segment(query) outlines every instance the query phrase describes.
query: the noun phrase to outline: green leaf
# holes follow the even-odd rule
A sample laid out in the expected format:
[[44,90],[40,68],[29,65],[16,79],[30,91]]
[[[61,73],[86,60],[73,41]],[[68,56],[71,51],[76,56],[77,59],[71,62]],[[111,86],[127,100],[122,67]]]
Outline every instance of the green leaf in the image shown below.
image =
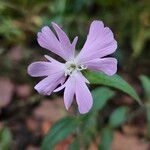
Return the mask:
[[123,124],[126,120],[127,118],[127,114],[128,108],[126,107],[120,107],[116,109],[111,115],[109,121],[109,125],[114,128],[117,127],[118,127]]
[[96,111],[100,110],[106,105],[107,101],[115,95],[115,93],[111,90],[108,88],[102,87],[104,88],[98,88],[92,91],[93,98],[94,102],[92,109],[92,111]]
[[101,135],[101,139],[99,147],[99,150],[110,150],[111,148],[110,149],[113,138],[113,130],[111,128],[107,127],[105,128],[104,128]]
[[84,145],[85,149],[87,149],[87,148],[93,139],[94,137],[97,133],[97,118],[95,114],[94,116],[92,111],[91,113],[89,113],[86,115],[80,117],[81,120],[80,131],[79,130],[80,134],[79,132],[80,139],[85,139],[80,142],[81,144]]
[[7,128],[3,128],[2,130],[1,128],[0,135],[0,150],[9,150],[10,148],[10,147],[12,140],[12,136],[10,130]]
[[70,144],[69,149],[70,150],[80,150],[80,146],[78,140],[76,139]]
[[75,130],[77,125],[78,125],[78,118],[72,117],[65,117],[54,124],[48,133],[45,137],[43,142],[42,143],[42,150],[49,150],[53,149],[54,145],[63,140]]
[[150,78],[146,77],[148,76],[141,75],[140,78],[140,79],[142,83],[142,85],[144,89],[145,98],[148,100],[146,104],[145,102],[146,110],[147,124],[147,130],[148,138],[150,138]]
[[118,75],[108,76],[102,73],[94,72],[88,72],[86,75],[87,78],[91,84],[100,84],[112,87],[120,90],[126,93],[136,100],[141,104],[141,102],[139,98],[139,97],[134,89],[123,79]]
[[144,89],[145,93],[145,97],[150,101],[150,79],[146,76],[142,75],[141,74],[140,79],[142,83],[142,85]]

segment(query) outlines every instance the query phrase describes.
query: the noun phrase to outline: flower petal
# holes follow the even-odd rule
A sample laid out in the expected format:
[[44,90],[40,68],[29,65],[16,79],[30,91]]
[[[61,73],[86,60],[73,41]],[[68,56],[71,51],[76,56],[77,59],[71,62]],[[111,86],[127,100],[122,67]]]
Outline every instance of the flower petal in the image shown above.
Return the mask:
[[51,63],[59,68],[64,68],[64,63],[62,63],[54,59],[48,55],[44,55],[47,60],[51,62]]
[[87,86],[86,85],[85,81],[83,79],[80,74],[77,74],[76,77],[76,82],[75,91],[76,99],[78,106],[79,112],[82,114],[89,112],[89,111],[91,108],[93,104],[93,99],[91,94]]
[[51,63],[49,62],[44,62],[40,61],[42,62],[38,61],[40,62],[35,62],[29,65],[28,70],[28,74],[34,77],[46,76],[50,75],[51,71]]
[[58,38],[55,35],[48,26],[43,27],[41,31],[41,32],[38,33],[38,37],[37,40],[40,46],[49,50],[63,58],[63,59],[68,60],[72,59],[74,56],[75,47],[77,40],[77,38],[76,37],[72,44],[71,43],[68,37],[64,31],[55,23],[52,23],[52,25],[55,30],[57,34]]
[[81,76],[79,77],[82,78],[82,79],[85,83],[90,84],[90,83],[86,77],[84,76],[83,76],[81,72],[79,72],[77,73]]
[[117,60],[114,58],[109,57],[107,58],[95,59],[84,63],[84,65],[88,67],[90,69],[95,71],[99,71],[103,72],[108,75],[111,76],[115,74],[117,70]]
[[89,60],[103,57],[113,53],[116,49],[117,48],[117,44],[116,40],[115,40],[112,32],[108,27],[104,27],[104,25],[102,21],[93,21],[91,24],[88,36],[87,35],[87,39],[81,51],[77,57],[78,62],[82,62],[87,61]]
[[65,54],[65,55],[66,58],[64,59],[68,60],[72,59],[74,56],[74,50],[75,52],[74,45],[73,47],[68,37],[64,31],[55,23],[53,22],[52,24],[54,29],[55,29],[56,32],[58,36],[58,38],[60,42],[61,47]]
[[53,90],[59,85],[64,75],[63,73],[57,73],[57,74],[49,76],[44,79],[37,84],[34,88],[41,94],[46,95],[50,95]]
[[33,77],[38,77],[47,76],[60,72],[64,72],[64,64],[61,63],[53,59],[55,61],[47,62],[42,61],[36,62],[35,62],[29,65],[28,70],[28,74],[32,76]]
[[70,77],[67,81],[66,83],[66,87],[64,91],[64,103],[67,110],[69,109],[72,103],[75,92],[75,79]]
[[73,55],[75,52],[76,46],[78,39],[78,37],[76,36],[73,41],[72,44],[72,49],[74,50]]
[[60,43],[57,38],[48,26],[46,26],[42,28],[41,32],[39,32],[37,36],[37,40],[40,46],[49,50],[63,58],[65,57],[64,54],[64,52],[62,51]]
[[[89,111],[92,106],[93,101],[92,98],[91,94],[87,87],[85,83],[87,82],[87,79],[83,76],[81,72],[78,72],[69,77],[65,83],[61,86],[54,90],[54,92],[57,92],[65,88],[64,93],[64,103],[67,110],[68,110],[71,105],[71,104],[73,100],[74,95],[76,94],[77,103],[79,108],[79,112],[81,113],[85,113]],[[83,102],[80,102],[81,98],[85,98],[83,100]],[[81,89],[81,93],[79,93],[80,91]],[[83,97],[82,96],[81,96],[83,93],[83,96]],[[85,97],[84,96],[88,96],[86,97]]]
[[54,90],[53,92],[59,92],[60,91],[66,87],[66,84],[67,80],[66,82]]

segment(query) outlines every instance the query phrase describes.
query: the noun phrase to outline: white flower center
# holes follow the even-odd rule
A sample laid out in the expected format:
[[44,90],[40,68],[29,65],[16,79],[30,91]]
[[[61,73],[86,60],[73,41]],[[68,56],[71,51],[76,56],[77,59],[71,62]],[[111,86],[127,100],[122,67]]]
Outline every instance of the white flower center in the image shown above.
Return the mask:
[[72,61],[67,61],[65,64],[65,76],[70,75],[72,75],[72,73],[83,70],[84,70],[88,67],[86,67],[82,65],[77,64],[74,60],[70,60]]

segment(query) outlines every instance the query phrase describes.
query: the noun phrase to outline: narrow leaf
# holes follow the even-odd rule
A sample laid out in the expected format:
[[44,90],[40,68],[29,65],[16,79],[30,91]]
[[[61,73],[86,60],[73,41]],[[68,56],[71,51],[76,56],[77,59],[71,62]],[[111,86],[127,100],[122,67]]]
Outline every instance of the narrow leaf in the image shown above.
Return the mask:
[[148,76],[141,75],[140,78],[140,79],[142,83],[142,85],[144,89],[145,93],[145,97],[150,101],[150,78],[146,77]]
[[78,123],[78,122],[77,118],[71,117],[66,117],[62,119],[55,123],[50,130],[47,135],[46,135],[42,144],[42,150],[49,150],[53,149],[54,145],[58,143],[63,140],[74,131]]
[[102,132],[101,137],[100,145],[99,146],[99,150],[110,150],[111,149],[111,145],[113,138],[113,130],[111,128],[107,127],[105,127]]
[[121,125],[126,121],[127,117],[127,111],[128,111],[127,107],[120,107],[118,108],[114,111],[110,117],[109,122],[109,124],[110,126],[116,128],[114,127],[119,127]]
[[102,87],[104,88],[98,88],[92,91],[93,98],[94,102],[92,110],[95,111],[101,110],[106,104],[108,100],[114,96],[115,94],[113,91],[108,88]]
[[141,104],[141,102],[139,98],[139,97],[134,89],[123,79],[118,75],[108,76],[102,73],[94,72],[88,72],[86,75],[87,79],[89,80],[91,84],[99,84],[109,86],[120,90],[126,93],[136,100]]

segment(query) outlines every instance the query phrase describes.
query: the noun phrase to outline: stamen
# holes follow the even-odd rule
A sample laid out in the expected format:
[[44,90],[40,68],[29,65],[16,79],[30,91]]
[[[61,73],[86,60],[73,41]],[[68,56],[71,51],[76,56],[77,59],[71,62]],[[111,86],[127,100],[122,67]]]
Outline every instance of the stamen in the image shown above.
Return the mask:
[[79,71],[87,69],[87,67],[83,65],[82,65],[77,68]]
[[70,75],[72,75],[74,72],[83,70],[87,69],[87,67],[83,65],[79,65],[73,60],[71,61],[69,61],[65,63],[65,76]]

